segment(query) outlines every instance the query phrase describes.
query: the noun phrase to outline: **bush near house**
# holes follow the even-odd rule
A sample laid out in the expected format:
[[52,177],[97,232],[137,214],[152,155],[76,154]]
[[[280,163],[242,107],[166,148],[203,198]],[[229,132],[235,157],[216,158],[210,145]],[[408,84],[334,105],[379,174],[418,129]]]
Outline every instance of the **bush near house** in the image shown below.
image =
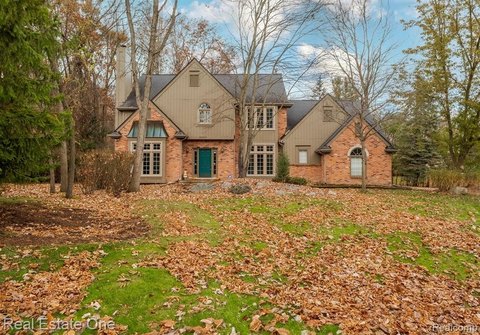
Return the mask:
[[273,181],[278,182],[286,182],[289,177],[289,169],[290,163],[287,155],[282,152],[278,155],[276,170],[276,174],[273,180]]
[[126,191],[130,182],[131,174],[131,168],[133,161],[133,154],[126,152],[114,152],[103,150],[93,150],[81,155],[79,161],[79,165],[77,169],[77,177],[78,181],[81,185],[84,194],[91,194],[96,190],[103,189],[116,196],[120,195],[122,191]]
[[285,182],[287,183],[299,185],[306,185],[308,182],[308,180],[302,177],[288,177]]

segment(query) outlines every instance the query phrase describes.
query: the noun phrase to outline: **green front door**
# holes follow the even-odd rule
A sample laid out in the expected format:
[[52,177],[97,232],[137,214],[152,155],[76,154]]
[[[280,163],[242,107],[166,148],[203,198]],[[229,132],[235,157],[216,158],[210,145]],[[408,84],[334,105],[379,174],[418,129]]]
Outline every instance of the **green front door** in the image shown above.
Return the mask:
[[203,178],[207,178],[212,177],[212,150],[210,149],[199,149],[199,156],[198,160],[199,172],[199,177]]

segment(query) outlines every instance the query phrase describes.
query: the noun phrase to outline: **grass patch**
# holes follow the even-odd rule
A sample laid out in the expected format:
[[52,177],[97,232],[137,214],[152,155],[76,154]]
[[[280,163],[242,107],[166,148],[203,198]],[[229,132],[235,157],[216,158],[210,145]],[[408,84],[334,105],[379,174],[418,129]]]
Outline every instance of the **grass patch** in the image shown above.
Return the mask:
[[452,249],[445,252],[434,254],[423,243],[419,234],[413,233],[407,233],[398,232],[387,235],[388,249],[394,254],[394,258],[401,262],[418,265],[423,267],[429,272],[433,274],[445,274],[457,280],[464,280],[472,274],[472,267],[478,268],[478,259],[472,254]]
[[399,209],[405,209],[411,213],[421,216],[439,218],[458,219],[456,220],[468,221],[473,220],[478,222],[480,217],[480,197],[467,195],[459,196],[444,194],[420,192],[408,191],[396,191],[394,192],[390,192],[392,196],[403,198],[401,205],[399,202]]
[[140,203],[139,209],[143,217],[152,227],[152,235],[155,236],[159,235],[164,229],[165,223],[161,221],[158,215],[160,213],[183,214],[188,216],[187,224],[188,224],[201,229],[202,233],[192,236],[194,237],[166,238],[162,237],[165,241],[174,240],[185,240],[193,238],[200,238],[207,241],[212,245],[218,245],[223,240],[219,223],[211,214],[195,205],[187,202],[176,202],[157,200],[145,200]]
[[1,197],[0,195],[0,205],[7,205],[26,204],[40,204],[40,202],[38,200],[26,197]]
[[343,208],[343,205],[339,202],[326,199],[314,199],[301,196],[290,197],[283,202],[270,198],[259,196],[250,196],[252,197],[237,198],[233,198],[222,200],[214,200],[213,204],[219,211],[246,211],[255,214],[261,213],[265,214],[282,215],[293,215],[304,209],[314,206],[318,206],[328,210],[337,212]]
[[312,224],[308,222],[288,223],[278,219],[273,222],[273,223],[280,227],[282,230],[288,233],[295,235],[302,236],[308,231],[312,230]]

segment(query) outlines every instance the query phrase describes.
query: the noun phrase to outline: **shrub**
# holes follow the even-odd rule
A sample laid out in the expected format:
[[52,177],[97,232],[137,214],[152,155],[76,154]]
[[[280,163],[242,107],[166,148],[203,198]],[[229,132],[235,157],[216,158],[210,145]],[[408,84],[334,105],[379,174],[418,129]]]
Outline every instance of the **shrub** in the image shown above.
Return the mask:
[[308,183],[307,179],[306,179],[302,177],[288,177],[286,181],[287,183],[299,185],[306,185]]
[[77,181],[81,184],[82,190],[85,194],[90,194],[99,189],[104,189],[108,192],[116,196],[120,195],[122,191],[126,191],[130,182],[131,174],[131,168],[133,161],[133,154],[125,152],[113,152],[102,150],[96,150],[85,153],[80,156],[79,163],[77,170]]
[[281,152],[277,160],[276,167],[276,177],[275,175],[274,181],[281,182],[286,182],[289,177],[289,164],[290,166],[289,160],[287,155],[282,152]]
[[245,184],[235,184],[237,185],[233,185],[229,188],[229,192],[233,193],[234,194],[243,194],[247,193],[251,191],[251,187],[249,185]]
[[458,186],[465,187],[476,186],[480,185],[480,173],[475,171],[471,171],[465,172],[457,170],[441,169],[435,169],[429,171],[428,175],[431,186],[439,188],[439,190],[444,191],[448,191]]

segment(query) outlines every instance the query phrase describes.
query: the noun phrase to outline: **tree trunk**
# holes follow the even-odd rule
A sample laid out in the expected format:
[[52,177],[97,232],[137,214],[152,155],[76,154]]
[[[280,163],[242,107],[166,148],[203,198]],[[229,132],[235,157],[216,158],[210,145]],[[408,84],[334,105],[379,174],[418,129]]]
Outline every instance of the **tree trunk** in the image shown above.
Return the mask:
[[59,149],[60,163],[60,191],[62,192],[66,192],[68,183],[68,158],[67,141],[62,141],[61,145]]
[[367,186],[367,157],[365,147],[365,140],[361,140],[360,142],[361,146],[362,156],[362,181],[361,188],[362,192],[366,192]]
[[143,152],[145,140],[146,128],[147,115],[148,107],[148,101],[143,101],[140,112],[140,118],[138,127],[139,127],[137,135],[136,149],[135,151],[133,167],[132,176],[128,191],[131,192],[138,192],[140,189],[140,182],[143,166]]
[[49,161],[50,169],[49,169],[50,187],[50,193],[52,194],[56,192],[55,179],[55,171],[53,158],[54,157],[50,156]]
[[76,154],[75,131],[75,122],[72,115],[71,122],[71,136],[69,142],[69,157],[70,155],[68,162],[68,179],[66,193],[66,198],[69,199],[73,198],[73,193],[75,173],[75,158]]

